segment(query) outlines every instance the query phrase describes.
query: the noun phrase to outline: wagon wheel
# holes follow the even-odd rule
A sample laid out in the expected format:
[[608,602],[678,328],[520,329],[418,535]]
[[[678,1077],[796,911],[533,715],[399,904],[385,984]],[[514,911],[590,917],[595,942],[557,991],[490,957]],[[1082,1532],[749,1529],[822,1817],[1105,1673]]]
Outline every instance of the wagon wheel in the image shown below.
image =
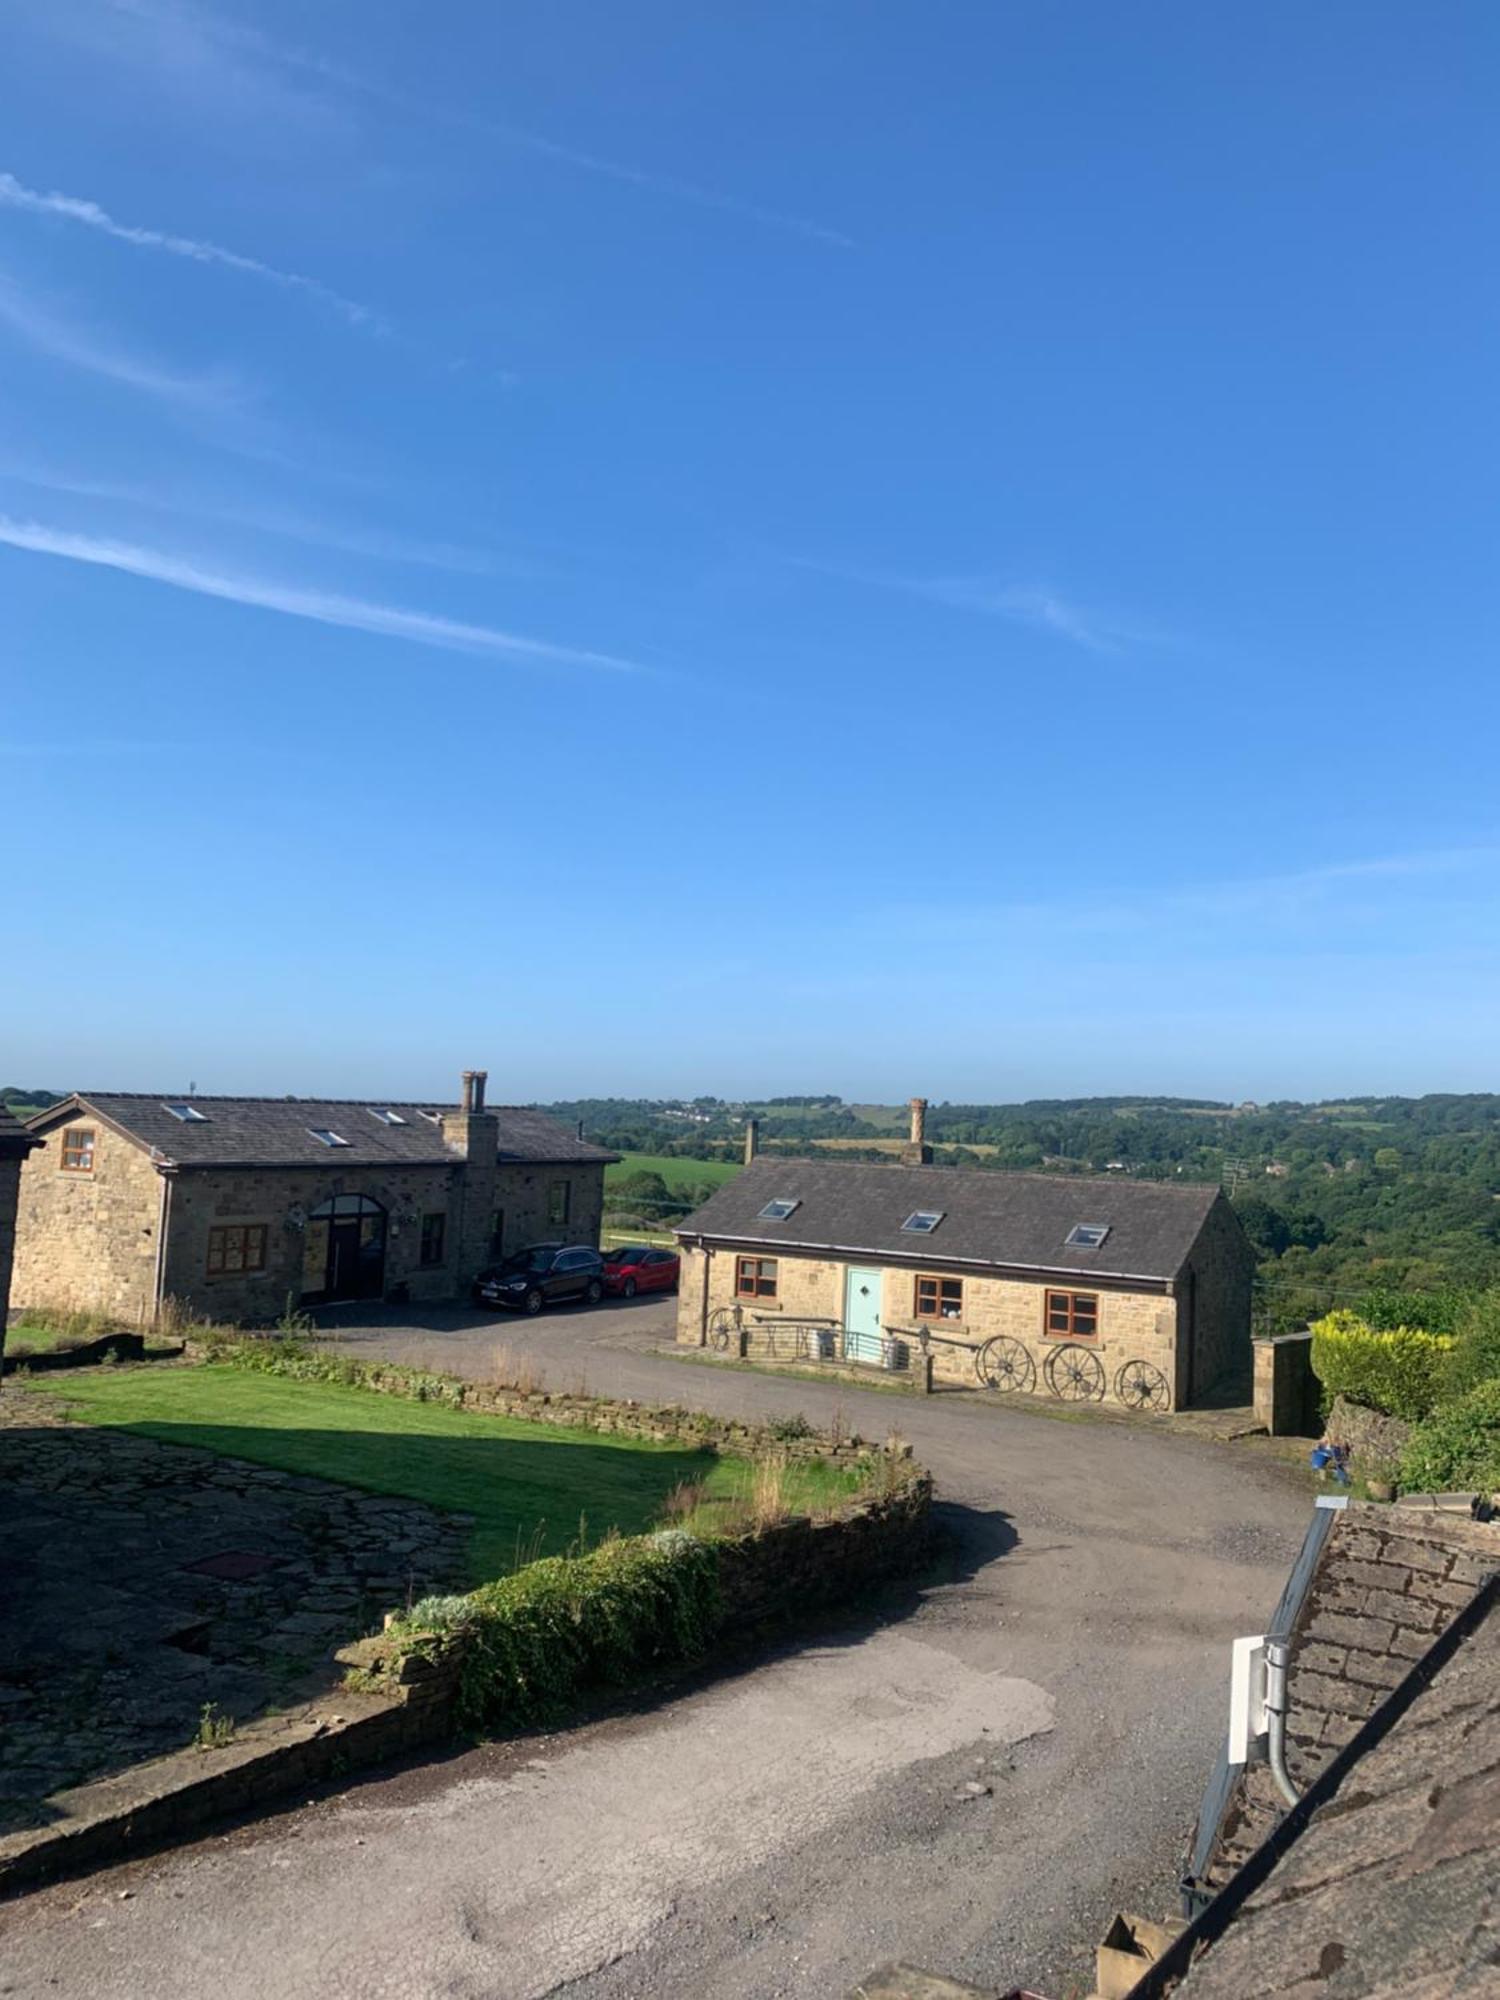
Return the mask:
[[737,1326],[734,1308],[720,1307],[713,1312],[708,1323],[708,1343],[719,1352],[728,1351]]
[[1115,1395],[1117,1400],[1133,1411],[1166,1410],[1170,1401],[1169,1385],[1160,1371],[1142,1360],[1136,1359],[1123,1363],[1115,1379]]
[[1097,1354],[1077,1343],[1066,1343],[1050,1352],[1044,1366],[1044,1375],[1047,1386],[1054,1396],[1067,1401],[1092,1401],[1102,1399],[1105,1392],[1105,1370]]
[[1002,1336],[989,1339],[979,1350],[975,1359],[976,1373],[983,1384],[990,1389],[1018,1393],[1027,1393],[1033,1388],[1035,1380],[1035,1364],[1032,1355],[1020,1342],[1012,1338]]

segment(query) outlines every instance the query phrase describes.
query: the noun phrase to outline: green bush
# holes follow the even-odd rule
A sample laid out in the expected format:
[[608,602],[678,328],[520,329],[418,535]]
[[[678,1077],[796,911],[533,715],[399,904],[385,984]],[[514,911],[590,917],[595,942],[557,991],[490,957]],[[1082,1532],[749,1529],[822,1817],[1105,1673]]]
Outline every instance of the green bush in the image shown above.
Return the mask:
[[1460,1395],[1484,1382],[1500,1378],[1500,1288],[1493,1289],[1471,1296],[1458,1320],[1455,1345],[1449,1360],[1447,1389],[1450,1395]]
[[1382,1286],[1374,1288],[1357,1301],[1355,1309],[1358,1316],[1378,1331],[1414,1328],[1437,1334],[1455,1334],[1476,1296],[1470,1289],[1452,1286],[1423,1291],[1414,1291]]
[[1453,1338],[1408,1327],[1377,1331],[1353,1312],[1340,1309],[1313,1323],[1312,1366],[1324,1390],[1325,1405],[1340,1393],[1365,1406],[1408,1421],[1421,1420],[1435,1407],[1445,1390]]
[[608,1541],[585,1555],[541,1559],[463,1598],[434,1599],[418,1605],[396,1629],[398,1637],[409,1632],[421,1652],[439,1650],[449,1636],[464,1648],[458,1714],[468,1727],[491,1728],[542,1723],[565,1712],[588,1689],[628,1683],[655,1666],[683,1664],[702,1656],[717,1629],[719,1617],[718,1564],[711,1546],[677,1529],[648,1536]]
[[1438,1410],[1414,1430],[1402,1455],[1400,1473],[1401,1486],[1408,1491],[1475,1490],[1488,1493],[1500,1490],[1500,1377],[1486,1381]]

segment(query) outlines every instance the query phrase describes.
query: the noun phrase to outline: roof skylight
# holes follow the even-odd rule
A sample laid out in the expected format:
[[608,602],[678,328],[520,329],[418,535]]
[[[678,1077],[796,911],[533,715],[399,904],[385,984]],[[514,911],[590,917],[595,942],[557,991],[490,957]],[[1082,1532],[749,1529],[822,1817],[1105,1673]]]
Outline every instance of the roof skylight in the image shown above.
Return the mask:
[[759,1213],[761,1219],[780,1221],[788,1219],[801,1204],[799,1198],[786,1197],[774,1199],[766,1204]]
[[370,1107],[371,1115],[378,1121],[387,1126],[404,1126],[408,1121],[390,1108],[384,1108]]
[[326,1146],[332,1148],[349,1146],[351,1142],[330,1128],[307,1128],[311,1136]]
[[901,1225],[902,1233],[932,1233],[944,1219],[945,1211],[915,1211]]
[[1080,1223],[1073,1227],[1065,1240],[1067,1247],[1096,1248],[1101,1247],[1110,1232],[1111,1225],[1100,1223]]
[[169,1102],[162,1107],[181,1122],[210,1122],[206,1114],[188,1102]]

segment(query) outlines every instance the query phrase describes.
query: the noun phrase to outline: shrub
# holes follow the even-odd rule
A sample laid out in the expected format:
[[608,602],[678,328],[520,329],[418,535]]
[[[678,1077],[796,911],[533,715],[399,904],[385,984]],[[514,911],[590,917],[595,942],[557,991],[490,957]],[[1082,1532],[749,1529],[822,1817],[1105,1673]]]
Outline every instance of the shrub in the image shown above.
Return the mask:
[[1449,1394],[1460,1395],[1484,1382],[1500,1378],[1500,1288],[1492,1288],[1469,1298],[1457,1322],[1456,1341],[1447,1370],[1447,1386]]
[[1358,1300],[1355,1310],[1360,1318],[1377,1331],[1393,1331],[1399,1328],[1419,1328],[1429,1333],[1450,1334],[1458,1332],[1460,1323],[1475,1296],[1470,1290],[1451,1286],[1425,1291],[1414,1291],[1382,1286],[1373,1289]]
[[1488,1492],[1500,1490],[1500,1377],[1486,1381],[1438,1410],[1415,1429],[1401,1457],[1400,1482],[1405,1489],[1422,1491],[1473,1490]]
[[1406,1327],[1378,1331],[1349,1310],[1337,1310],[1312,1325],[1312,1367],[1324,1390],[1325,1405],[1339,1393],[1375,1410],[1412,1422],[1423,1418],[1434,1408],[1445,1388],[1449,1356],[1454,1344],[1452,1337]]
[[700,1657],[717,1629],[719,1607],[717,1563],[711,1547],[688,1534],[672,1531],[658,1536],[614,1540],[580,1556],[544,1558],[461,1599],[427,1600],[394,1629],[415,1641],[415,1650],[438,1649],[430,1629],[453,1635],[464,1648],[459,1697],[460,1720],[473,1728],[540,1723],[562,1712],[586,1689],[628,1682],[655,1665],[680,1664]]

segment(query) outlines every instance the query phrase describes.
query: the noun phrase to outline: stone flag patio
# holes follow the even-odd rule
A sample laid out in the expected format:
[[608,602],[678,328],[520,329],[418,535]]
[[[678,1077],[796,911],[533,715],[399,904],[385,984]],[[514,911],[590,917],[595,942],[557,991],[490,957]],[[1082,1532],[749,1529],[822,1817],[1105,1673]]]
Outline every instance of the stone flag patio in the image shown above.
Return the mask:
[[206,1707],[237,1724],[336,1683],[333,1649],[378,1624],[384,1611],[432,1591],[466,1587],[467,1517],[124,1432],[67,1422],[53,1399],[30,1393],[0,1395],[0,1833],[48,1823],[50,1794],[193,1742]]

